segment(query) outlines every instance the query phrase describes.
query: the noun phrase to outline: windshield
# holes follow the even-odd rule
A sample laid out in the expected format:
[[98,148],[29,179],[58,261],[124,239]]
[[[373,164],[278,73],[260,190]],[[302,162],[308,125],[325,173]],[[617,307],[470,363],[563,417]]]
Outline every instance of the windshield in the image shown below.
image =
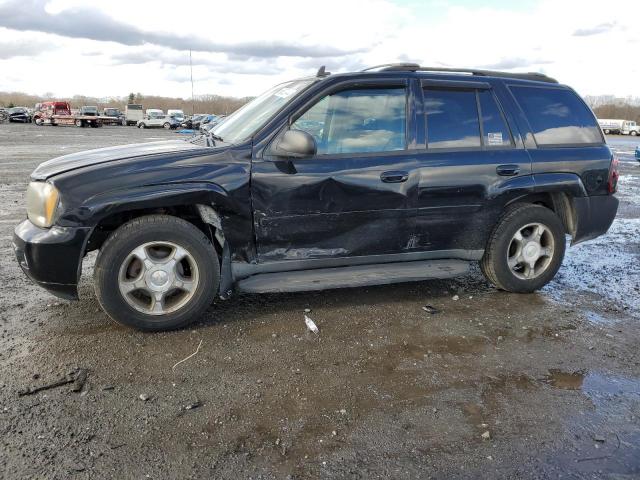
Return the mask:
[[298,93],[312,83],[314,79],[308,79],[289,82],[278,85],[248,103],[232,114],[214,128],[213,133],[227,143],[238,143],[252,136],[259,129]]

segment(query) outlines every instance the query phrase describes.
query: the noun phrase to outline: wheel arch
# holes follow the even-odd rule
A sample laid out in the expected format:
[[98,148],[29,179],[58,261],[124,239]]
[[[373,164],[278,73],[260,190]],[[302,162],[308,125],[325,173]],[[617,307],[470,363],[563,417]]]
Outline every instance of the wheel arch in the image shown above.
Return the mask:
[[85,212],[84,224],[92,224],[92,229],[87,240],[83,254],[99,249],[111,233],[127,222],[139,217],[154,214],[162,214],[176,216],[191,223],[207,235],[215,249],[221,262],[222,272],[220,292],[225,293],[231,289],[231,257],[229,243],[225,235],[222,214],[233,210],[233,205],[223,189],[215,184],[201,184],[183,184],[157,185],[111,192],[94,197],[77,211]]

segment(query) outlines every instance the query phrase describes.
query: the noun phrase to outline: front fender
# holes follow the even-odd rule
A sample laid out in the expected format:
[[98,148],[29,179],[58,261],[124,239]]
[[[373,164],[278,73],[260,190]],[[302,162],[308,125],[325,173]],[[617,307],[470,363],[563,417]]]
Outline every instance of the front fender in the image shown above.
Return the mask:
[[97,194],[89,198],[79,205],[63,213],[57,223],[63,226],[89,226],[94,227],[107,217],[118,213],[137,210],[145,210],[197,204],[214,205],[219,212],[230,211],[241,213],[242,206],[237,204],[220,185],[208,182],[189,182],[185,183],[170,183],[123,188]]
[[90,227],[93,231],[103,220],[116,214],[137,211],[151,211],[170,207],[205,205],[212,206],[220,217],[224,236],[229,245],[231,258],[240,261],[251,261],[255,255],[253,237],[252,215],[248,184],[242,186],[231,194],[220,185],[212,182],[180,182],[121,188],[94,195],[77,206],[64,211],[56,223],[61,226],[77,226]]

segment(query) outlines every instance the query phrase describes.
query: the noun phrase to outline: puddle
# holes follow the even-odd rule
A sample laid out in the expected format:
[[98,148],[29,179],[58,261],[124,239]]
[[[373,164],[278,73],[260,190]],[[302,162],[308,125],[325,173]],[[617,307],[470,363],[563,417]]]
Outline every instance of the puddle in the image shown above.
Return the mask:
[[585,375],[583,372],[566,372],[559,370],[550,370],[549,375],[545,378],[545,382],[554,387],[557,388],[569,390],[581,390],[582,388]]
[[568,372],[560,370],[550,370],[544,381],[554,388],[565,390],[579,391],[589,399],[592,408],[578,411],[566,419],[568,433],[566,449],[553,454],[548,462],[578,475],[582,473],[597,473],[599,479],[611,475],[640,475],[640,379],[609,375],[599,372]]

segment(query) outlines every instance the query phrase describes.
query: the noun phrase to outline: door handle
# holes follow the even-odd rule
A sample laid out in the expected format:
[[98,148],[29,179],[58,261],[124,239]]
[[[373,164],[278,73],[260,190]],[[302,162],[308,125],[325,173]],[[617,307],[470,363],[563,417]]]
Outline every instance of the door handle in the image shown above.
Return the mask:
[[496,169],[497,174],[501,176],[515,176],[519,174],[520,172],[520,167],[517,165],[499,165]]
[[408,178],[408,172],[402,171],[386,171],[388,172],[383,172],[380,176],[382,182],[389,183],[398,183],[405,182]]

